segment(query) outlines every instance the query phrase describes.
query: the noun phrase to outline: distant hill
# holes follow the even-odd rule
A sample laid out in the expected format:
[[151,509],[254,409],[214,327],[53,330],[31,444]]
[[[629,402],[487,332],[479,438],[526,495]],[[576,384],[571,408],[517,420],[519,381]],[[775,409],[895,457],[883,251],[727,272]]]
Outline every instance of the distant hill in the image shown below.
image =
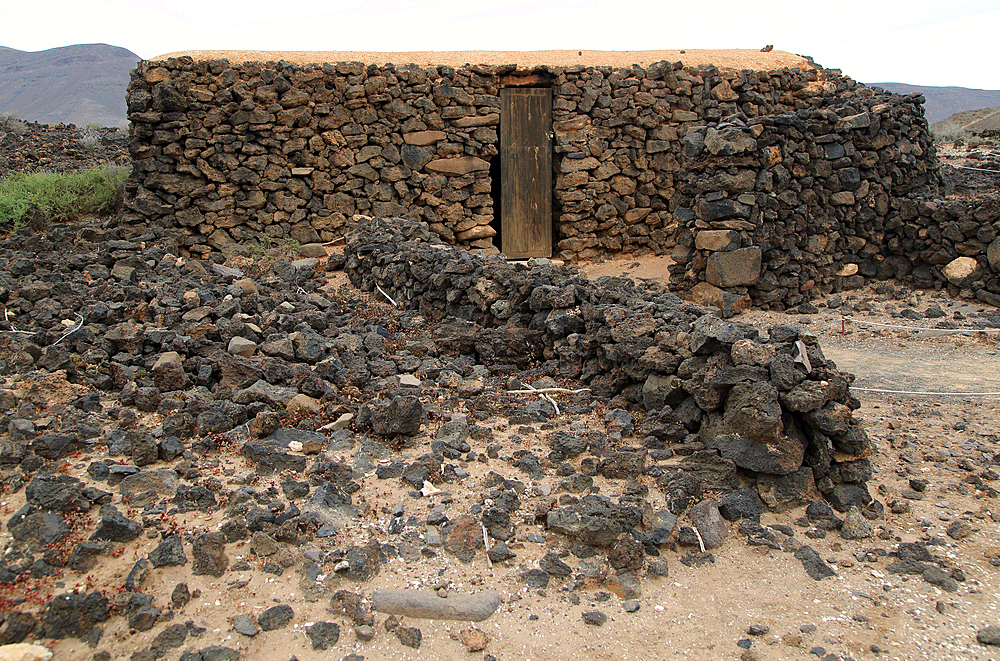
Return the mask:
[[926,120],[932,124],[946,119],[956,113],[966,111],[1000,106],[1000,90],[984,90],[959,87],[938,87],[913,85],[901,83],[886,82],[884,83],[865,83],[870,87],[880,87],[889,91],[901,94],[922,93],[926,99],[924,106]]
[[980,134],[986,131],[1000,131],[1000,107],[983,108],[956,113],[945,119],[930,125],[931,130],[938,135],[958,134],[962,132]]
[[50,124],[71,123],[81,126],[92,124],[109,127],[117,127],[126,121],[125,91],[129,80],[129,73],[141,58],[127,49],[103,44],[89,44],[63,47],[36,52],[27,52],[0,46],[0,114],[16,116],[24,120]]

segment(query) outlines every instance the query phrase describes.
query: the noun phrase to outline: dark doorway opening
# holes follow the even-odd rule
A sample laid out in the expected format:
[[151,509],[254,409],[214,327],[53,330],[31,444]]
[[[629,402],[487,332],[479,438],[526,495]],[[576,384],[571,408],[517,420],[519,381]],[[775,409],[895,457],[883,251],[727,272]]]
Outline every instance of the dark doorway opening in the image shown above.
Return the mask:
[[[491,182],[490,185],[490,194],[492,199],[493,211],[493,220],[490,224],[490,227],[495,230],[496,234],[493,238],[493,243],[499,250],[503,251],[502,234],[502,215],[503,211],[502,202],[501,183],[502,179],[501,164],[501,157],[499,153],[490,158],[490,165],[489,174]],[[498,149],[500,147],[498,139]]]

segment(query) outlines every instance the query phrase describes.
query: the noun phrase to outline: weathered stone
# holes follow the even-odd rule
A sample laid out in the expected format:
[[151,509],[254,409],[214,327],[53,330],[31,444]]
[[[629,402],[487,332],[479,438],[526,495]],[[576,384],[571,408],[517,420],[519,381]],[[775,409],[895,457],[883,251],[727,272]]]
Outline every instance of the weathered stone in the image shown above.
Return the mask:
[[396,396],[389,402],[382,400],[374,400],[367,405],[371,410],[371,422],[373,431],[377,434],[385,436],[404,435],[412,435],[418,431],[423,417],[423,407],[419,399],[413,396]]
[[225,552],[225,536],[219,532],[212,533],[203,533],[193,538],[192,545],[192,552],[194,559],[192,570],[193,575],[208,575],[218,577],[222,576],[230,564]]
[[575,504],[565,508],[554,509],[547,513],[546,527],[556,532],[568,535],[590,546],[607,547],[611,546],[622,532],[634,525],[629,512],[624,508],[605,501],[593,496],[586,496]]
[[443,140],[447,139],[447,134],[443,131],[426,130],[408,133],[403,133],[404,142],[409,145],[422,146],[430,145]]
[[227,351],[231,354],[245,358],[248,358],[252,356],[257,347],[256,343],[243,337],[235,336],[230,340]]
[[20,643],[0,645],[0,661],[49,661],[53,656],[53,652],[46,647],[32,644]]
[[958,257],[950,262],[942,268],[942,273],[948,281],[952,284],[960,287],[967,286],[972,282],[982,277],[983,271],[977,260],[971,257]]
[[292,608],[288,605],[282,604],[266,609],[258,618],[258,624],[263,631],[270,631],[287,626],[292,619],[294,614]]
[[474,594],[448,593],[447,598],[441,598],[436,592],[405,589],[401,590],[377,589],[372,594],[372,608],[380,612],[407,617],[448,620],[465,620],[478,622],[487,619],[495,612],[501,601],[499,593],[491,589]]
[[727,526],[719,511],[717,502],[710,497],[694,505],[688,513],[695,526],[706,549],[711,549],[719,547],[724,543],[729,531]]
[[723,251],[735,250],[740,248],[742,243],[742,237],[738,232],[731,230],[701,230],[695,236],[695,247],[700,250]]
[[440,159],[428,162],[424,167],[426,171],[453,176],[461,176],[478,171],[488,171],[490,166],[488,162],[479,158],[471,156],[463,156],[458,158]]
[[755,150],[757,146],[756,140],[742,127],[731,126],[726,128],[717,128],[711,127],[707,130],[705,138],[705,147],[711,154],[724,156],[739,154]]
[[756,246],[729,251],[713,253],[709,256],[705,272],[706,279],[710,284],[720,287],[748,286],[756,284],[761,274],[762,253],[760,248]]

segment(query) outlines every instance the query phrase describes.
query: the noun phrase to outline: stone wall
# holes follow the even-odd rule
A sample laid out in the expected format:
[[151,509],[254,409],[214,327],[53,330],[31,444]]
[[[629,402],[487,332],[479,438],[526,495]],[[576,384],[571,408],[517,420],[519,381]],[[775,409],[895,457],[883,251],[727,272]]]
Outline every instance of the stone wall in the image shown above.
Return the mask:
[[[896,270],[892,252],[904,246],[897,236],[903,211],[918,208],[920,196],[934,193],[940,188],[934,147],[924,119],[919,96],[875,95],[866,88],[842,92],[835,105],[701,127],[684,136],[683,178],[677,186],[682,205],[675,214],[680,220],[671,278],[674,288],[694,291],[699,298],[721,304],[727,311],[750,304],[783,308],[808,300],[813,295],[863,285],[863,277]],[[918,246],[908,240],[907,253],[917,258]]]
[[662,252],[673,246],[684,160],[682,139],[693,129],[730,117],[753,118],[824,106],[851,90],[872,94],[833,70],[732,71],[659,62],[647,68],[576,67],[518,71],[512,66],[421,67],[349,63],[297,66],[275,63],[232,66],[225,60],[202,61],[181,58],[142,64],[134,71],[128,93],[135,171],[127,194],[131,219],[179,229],[188,250],[205,254],[229,241],[290,236],[302,242],[341,237],[354,213],[425,220],[446,242],[491,249],[495,214],[490,162],[498,153],[499,89],[504,86],[543,85],[553,88],[554,229],[559,257],[572,259],[639,250]]
[[860,286],[866,278],[907,277],[926,286],[948,286],[982,298],[1000,294],[1000,243],[987,250],[1000,226],[996,201],[943,201],[934,148],[918,95],[900,96],[866,88],[832,70],[735,71],[660,62],[645,68],[548,67],[522,72],[511,66],[426,67],[343,63],[301,66],[279,63],[231,65],[225,60],[202,61],[182,58],[139,64],[128,91],[134,170],[127,194],[130,218],[176,234],[185,251],[205,255],[229,242],[291,237],[303,243],[343,238],[356,214],[423,220],[447,243],[495,252],[499,92],[505,86],[548,86],[553,91],[553,228],[557,256],[569,260],[638,252],[672,253],[671,287],[731,314],[751,304],[786,309],[823,294]]

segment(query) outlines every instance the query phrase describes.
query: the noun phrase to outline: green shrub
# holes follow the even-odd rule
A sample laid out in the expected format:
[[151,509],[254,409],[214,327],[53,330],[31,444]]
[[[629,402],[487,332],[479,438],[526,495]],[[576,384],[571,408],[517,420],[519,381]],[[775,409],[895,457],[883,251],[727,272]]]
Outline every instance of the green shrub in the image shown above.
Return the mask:
[[62,174],[55,173],[15,174],[0,182],[0,231],[15,230],[24,224],[29,215],[38,212],[51,221],[65,221],[89,214],[103,215],[115,212],[121,205],[124,182],[128,175],[127,169],[114,166],[105,166],[97,168]]

